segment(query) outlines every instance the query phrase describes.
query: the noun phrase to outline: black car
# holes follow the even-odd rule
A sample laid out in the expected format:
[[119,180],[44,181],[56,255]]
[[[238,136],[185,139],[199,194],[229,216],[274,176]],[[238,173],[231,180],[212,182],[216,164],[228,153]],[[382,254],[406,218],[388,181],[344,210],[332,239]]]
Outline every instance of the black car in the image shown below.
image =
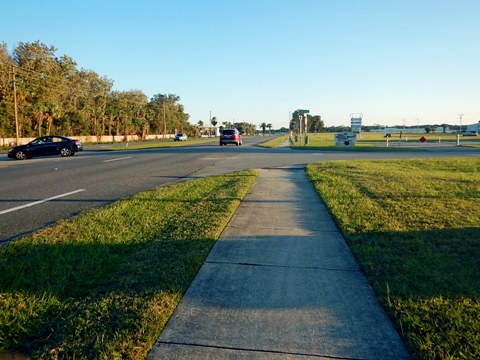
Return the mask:
[[76,152],[84,150],[81,141],[62,136],[44,136],[35,139],[27,144],[14,147],[8,151],[8,157],[22,160],[35,156],[54,155],[60,155],[64,157],[73,156]]

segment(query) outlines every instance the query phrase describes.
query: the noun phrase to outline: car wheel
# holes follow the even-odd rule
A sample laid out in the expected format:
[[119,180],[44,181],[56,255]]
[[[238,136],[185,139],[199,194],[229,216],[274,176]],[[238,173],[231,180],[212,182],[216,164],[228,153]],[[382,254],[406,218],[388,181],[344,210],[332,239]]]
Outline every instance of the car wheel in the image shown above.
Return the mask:
[[238,142],[236,142],[236,146],[239,146],[241,144]]
[[63,148],[60,150],[60,154],[62,157],[66,157],[71,156],[72,152],[69,148]]
[[25,160],[27,157],[26,153],[22,151],[18,151],[15,155],[16,159],[19,160]]

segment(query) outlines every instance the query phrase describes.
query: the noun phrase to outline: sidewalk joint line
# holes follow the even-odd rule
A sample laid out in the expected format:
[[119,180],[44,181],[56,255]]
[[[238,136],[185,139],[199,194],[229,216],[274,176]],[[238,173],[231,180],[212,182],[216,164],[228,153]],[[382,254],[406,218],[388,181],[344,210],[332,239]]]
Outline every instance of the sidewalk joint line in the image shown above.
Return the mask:
[[325,267],[305,266],[290,266],[286,265],[266,264],[257,263],[239,262],[217,261],[208,260],[204,262],[209,264],[230,265],[250,266],[265,267],[280,268],[295,269],[318,270],[334,271],[351,272],[359,272],[361,269],[351,269],[329,268]]
[[229,224],[226,228],[239,228],[246,229],[244,228],[251,229],[261,229],[282,230],[302,230],[314,232],[331,233],[338,233],[340,234],[339,230],[330,230],[332,229],[327,230],[315,228],[313,229],[307,229],[296,227],[295,228],[289,227],[270,227],[258,226],[254,226],[244,225],[246,226],[240,225],[233,225]]
[[219,349],[250,352],[265,353],[279,354],[299,356],[308,356],[312,357],[325,358],[337,360],[366,360],[362,358],[343,357],[331,356],[329,355],[313,354],[297,352],[292,352],[276,350],[253,349],[236,347],[213,345],[200,344],[183,342],[165,341],[158,341],[157,344],[188,346],[206,348]]

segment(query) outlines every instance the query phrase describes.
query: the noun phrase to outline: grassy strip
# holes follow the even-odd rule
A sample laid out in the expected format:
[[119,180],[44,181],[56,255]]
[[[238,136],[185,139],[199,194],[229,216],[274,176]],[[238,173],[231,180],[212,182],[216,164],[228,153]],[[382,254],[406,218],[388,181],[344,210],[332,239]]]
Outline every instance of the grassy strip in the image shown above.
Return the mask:
[[93,210],[0,248],[0,350],[17,352],[36,358],[69,358],[84,359],[143,358],[152,346],[216,240],[258,175],[253,170],[199,179],[143,193],[103,208]]
[[418,148],[411,148],[403,147],[405,148],[391,147],[387,147],[365,146],[367,145],[359,146],[338,146],[334,145],[328,146],[316,146],[312,145],[302,146],[297,145],[295,146],[291,146],[292,149],[297,150],[309,150],[330,151],[353,152],[413,152],[411,151],[418,152],[426,151],[426,149]]
[[140,143],[136,142],[127,144],[128,143],[121,143],[113,144],[109,147],[105,147],[105,151],[131,150],[145,149],[160,148],[164,148],[177,147],[188,146],[198,144],[202,144],[214,141],[218,141],[218,138],[194,138],[187,141],[174,141],[173,139],[156,141],[151,141]]
[[[399,134],[392,134],[392,138],[389,139],[388,145],[383,133],[361,133],[357,135],[356,145],[353,147],[339,147],[335,146],[334,137],[334,133],[320,133],[316,134],[308,134],[308,146],[300,146],[300,138],[292,137],[293,149],[324,150],[357,151],[412,151],[412,146],[415,152],[422,149],[422,145],[437,144],[452,145],[456,143],[456,135],[452,134],[403,134],[401,139]],[[460,145],[463,145],[467,140],[473,147],[472,142],[480,143],[480,137],[460,137]],[[424,144],[419,143],[418,139],[424,135],[428,141]],[[304,142],[304,137],[301,141]]]
[[432,159],[373,161],[343,161],[312,164],[307,167],[308,175],[342,231],[383,305],[391,316],[414,357],[418,359],[471,359],[480,357],[480,260],[480,158],[450,158],[446,159]]
[[284,144],[287,139],[288,139],[289,135],[282,135],[284,136],[279,136],[274,138],[274,139],[269,140],[257,145],[257,146],[267,148],[275,148],[280,146]]

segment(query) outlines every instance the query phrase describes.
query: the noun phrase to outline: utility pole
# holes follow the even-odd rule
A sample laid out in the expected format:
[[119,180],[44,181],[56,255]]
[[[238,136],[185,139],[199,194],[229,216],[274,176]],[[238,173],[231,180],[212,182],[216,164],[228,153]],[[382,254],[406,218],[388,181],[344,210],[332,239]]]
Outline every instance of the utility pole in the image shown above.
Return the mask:
[[462,119],[464,114],[462,112],[460,115],[459,113],[460,125],[460,131],[462,131]]
[[163,100],[163,112],[164,128],[164,134],[163,138],[165,141],[166,137],[166,122],[165,105],[166,95],[164,95]]
[[17,107],[16,88],[16,79],[15,66],[12,66],[13,79],[14,99],[14,115],[15,119],[16,137],[16,144],[18,147],[19,143],[19,135],[18,116]]

